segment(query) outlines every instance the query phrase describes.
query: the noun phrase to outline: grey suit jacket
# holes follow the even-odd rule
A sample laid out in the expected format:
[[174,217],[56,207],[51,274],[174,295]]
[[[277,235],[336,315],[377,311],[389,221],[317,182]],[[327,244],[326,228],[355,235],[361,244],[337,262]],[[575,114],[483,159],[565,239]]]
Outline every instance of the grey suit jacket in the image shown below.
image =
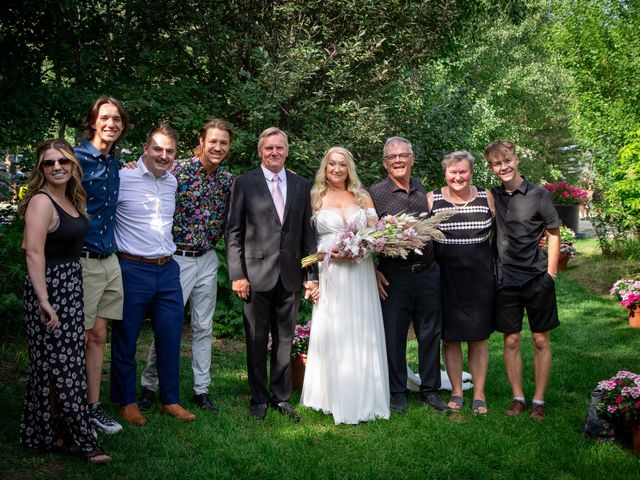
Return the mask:
[[246,278],[250,281],[252,291],[265,292],[274,288],[280,276],[284,287],[289,292],[298,292],[303,288],[304,272],[301,267],[301,258],[316,251],[315,232],[310,220],[312,215],[309,192],[309,181],[287,171],[287,193],[285,203],[284,222],[280,222],[263,172],[260,166],[236,178],[231,190],[225,239],[230,281]]

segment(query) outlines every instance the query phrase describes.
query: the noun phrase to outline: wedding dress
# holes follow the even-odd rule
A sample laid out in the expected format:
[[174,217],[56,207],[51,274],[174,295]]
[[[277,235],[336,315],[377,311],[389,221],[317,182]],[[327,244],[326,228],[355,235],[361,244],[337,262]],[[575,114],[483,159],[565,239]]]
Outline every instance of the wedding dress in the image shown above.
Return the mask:
[[[372,258],[368,257],[357,263],[330,262],[328,268],[320,264],[320,298],[312,313],[312,324],[305,376],[300,404],[333,415],[335,424],[344,423],[353,424],[377,418],[389,419],[389,395],[388,372],[383,321]],[[321,209],[316,216],[319,249],[328,244],[344,229],[345,222],[339,210]],[[368,216],[375,216],[375,210],[356,209],[345,220],[364,227]]]

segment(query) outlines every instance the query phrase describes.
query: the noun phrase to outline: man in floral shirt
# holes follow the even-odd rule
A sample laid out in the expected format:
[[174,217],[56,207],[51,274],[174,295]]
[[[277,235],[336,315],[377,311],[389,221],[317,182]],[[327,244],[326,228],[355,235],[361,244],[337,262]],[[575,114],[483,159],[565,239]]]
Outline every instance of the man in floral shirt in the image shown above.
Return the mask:
[[[211,363],[212,329],[213,316],[216,304],[218,259],[214,248],[223,234],[227,203],[233,178],[220,164],[227,157],[233,136],[230,125],[226,121],[215,119],[205,123],[201,130],[199,144],[193,158],[176,161],[172,171],[178,182],[172,234],[177,248],[174,258],[180,266],[180,279],[185,303],[191,298],[192,358],[192,367],[194,378],[194,395],[191,402],[203,409],[217,413],[217,408],[209,396],[208,389],[211,382],[210,367]],[[141,393],[138,403],[142,410],[150,409],[158,383],[155,348],[152,344],[149,351],[147,366],[141,377]]]

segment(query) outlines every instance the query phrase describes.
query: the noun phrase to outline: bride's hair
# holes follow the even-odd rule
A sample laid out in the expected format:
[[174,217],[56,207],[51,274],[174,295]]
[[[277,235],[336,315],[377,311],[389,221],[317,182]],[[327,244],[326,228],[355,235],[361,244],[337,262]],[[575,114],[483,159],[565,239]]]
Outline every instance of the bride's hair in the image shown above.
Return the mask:
[[328,161],[331,154],[336,153],[344,156],[347,162],[347,178],[345,182],[347,191],[352,192],[355,198],[355,203],[362,208],[366,208],[368,194],[362,185],[357,174],[353,155],[345,147],[336,146],[328,149],[325,153],[315,177],[315,183],[311,191],[311,200],[314,216],[320,209],[322,204],[322,200],[329,188],[329,183],[326,177],[326,170]]

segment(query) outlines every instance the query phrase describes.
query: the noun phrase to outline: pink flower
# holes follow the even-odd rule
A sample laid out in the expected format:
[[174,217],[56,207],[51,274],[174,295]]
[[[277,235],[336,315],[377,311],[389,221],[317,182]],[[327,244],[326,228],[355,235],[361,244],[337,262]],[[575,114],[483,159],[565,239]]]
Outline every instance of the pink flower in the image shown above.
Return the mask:
[[623,399],[621,396],[618,396],[615,401],[616,404],[618,404],[622,403]]

